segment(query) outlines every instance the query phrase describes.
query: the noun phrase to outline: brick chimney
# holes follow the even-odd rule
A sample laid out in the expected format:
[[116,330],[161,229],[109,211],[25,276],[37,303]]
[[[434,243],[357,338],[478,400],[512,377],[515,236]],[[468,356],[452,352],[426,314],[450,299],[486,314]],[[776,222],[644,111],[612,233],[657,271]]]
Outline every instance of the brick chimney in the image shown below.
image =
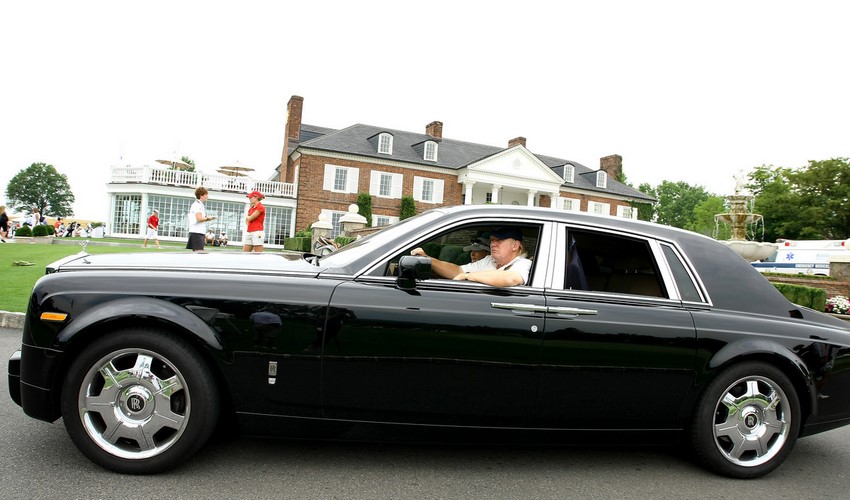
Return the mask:
[[289,161],[288,150],[290,141],[296,142],[300,140],[300,130],[302,117],[303,97],[292,95],[287,105],[287,117],[284,141],[280,167],[280,182],[292,182],[289,173]]
[[510,140],[509,139],[508,148],[510,148],[514,147],[518,145],[523,145],[521,146],[526,147],[526,139],[527,138],[519,136]]
[[439,121],[434,121],[426,125],[426,134],[430,136],[438,139],[442,139],[442,129],[443,123]]
[[619,180],[622,173],[622,157],[616,154],[600,158],[600,169],[606,172],[609,178],[615,180]]

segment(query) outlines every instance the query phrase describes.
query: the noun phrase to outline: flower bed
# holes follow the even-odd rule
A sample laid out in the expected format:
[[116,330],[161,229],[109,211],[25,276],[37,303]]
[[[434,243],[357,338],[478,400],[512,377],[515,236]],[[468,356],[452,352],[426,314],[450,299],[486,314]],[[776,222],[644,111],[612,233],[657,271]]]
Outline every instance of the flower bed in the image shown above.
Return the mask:
[[835,296],[830,298],[826,301],[825,312],[833,314],[844,315],[850,314],[850,301],[847,297],[843,296]]

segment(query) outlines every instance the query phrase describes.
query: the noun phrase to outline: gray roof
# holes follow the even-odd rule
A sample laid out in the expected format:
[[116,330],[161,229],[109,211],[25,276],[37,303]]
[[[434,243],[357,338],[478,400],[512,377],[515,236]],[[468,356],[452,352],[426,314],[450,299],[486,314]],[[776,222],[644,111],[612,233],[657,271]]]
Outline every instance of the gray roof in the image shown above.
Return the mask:
[[[503,151],[509,148],[484,145],[444,138],[435,138],[426,134],[397,130],[362,124],[356,124],[339,130],[302,124],[301,131],[301,140],[297,143],[290,143],[289,154],[298,146],[307,148],[386,160],[388,156],[377,152],[377,136],[384,131],[393,135],[392,159],[396,161],[458,170]],[[596,171],[575,161],[535,154],[539,160],[563,178],[563,168],[565,164],[572,164],[575,168],[574,183],[563,183],[565,187],[611,195],[617,195],[654,203],[655,198],[627,186],[609,177],[606,188],[596,188]],[[438,161],[426,161],[423,157],[423,144],[429,140],[439,143]]]

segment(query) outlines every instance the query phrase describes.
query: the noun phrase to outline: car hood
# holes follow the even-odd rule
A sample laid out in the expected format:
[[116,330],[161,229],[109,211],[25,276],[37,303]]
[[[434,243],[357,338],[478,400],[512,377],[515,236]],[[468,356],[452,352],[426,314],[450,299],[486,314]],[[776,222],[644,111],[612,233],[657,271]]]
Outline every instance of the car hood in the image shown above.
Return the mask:
[[142,253],[91,254],[80,253],[55,262],[47,266],[47,273],[86,270],[140,270],[179,271],[222,272],[301,273],[319,274],[324,268],[312,264],[305,260],[301,254],[277,253],[208,252],[169,252],[155,253]]

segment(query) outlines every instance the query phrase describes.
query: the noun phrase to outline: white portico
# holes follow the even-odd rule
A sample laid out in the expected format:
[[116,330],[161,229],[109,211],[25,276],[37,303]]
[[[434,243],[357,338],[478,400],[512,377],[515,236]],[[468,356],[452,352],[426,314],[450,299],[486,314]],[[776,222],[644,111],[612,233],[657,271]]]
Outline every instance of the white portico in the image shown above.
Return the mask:
[[464,204],[481,204],[485,203],[539,206],[539,195],[548,195],[551,201],[550,205],[555,209],[563,179],[531,153],[521,143],[510,148],[483,159],[459,170],[459,181],[464,187]]

